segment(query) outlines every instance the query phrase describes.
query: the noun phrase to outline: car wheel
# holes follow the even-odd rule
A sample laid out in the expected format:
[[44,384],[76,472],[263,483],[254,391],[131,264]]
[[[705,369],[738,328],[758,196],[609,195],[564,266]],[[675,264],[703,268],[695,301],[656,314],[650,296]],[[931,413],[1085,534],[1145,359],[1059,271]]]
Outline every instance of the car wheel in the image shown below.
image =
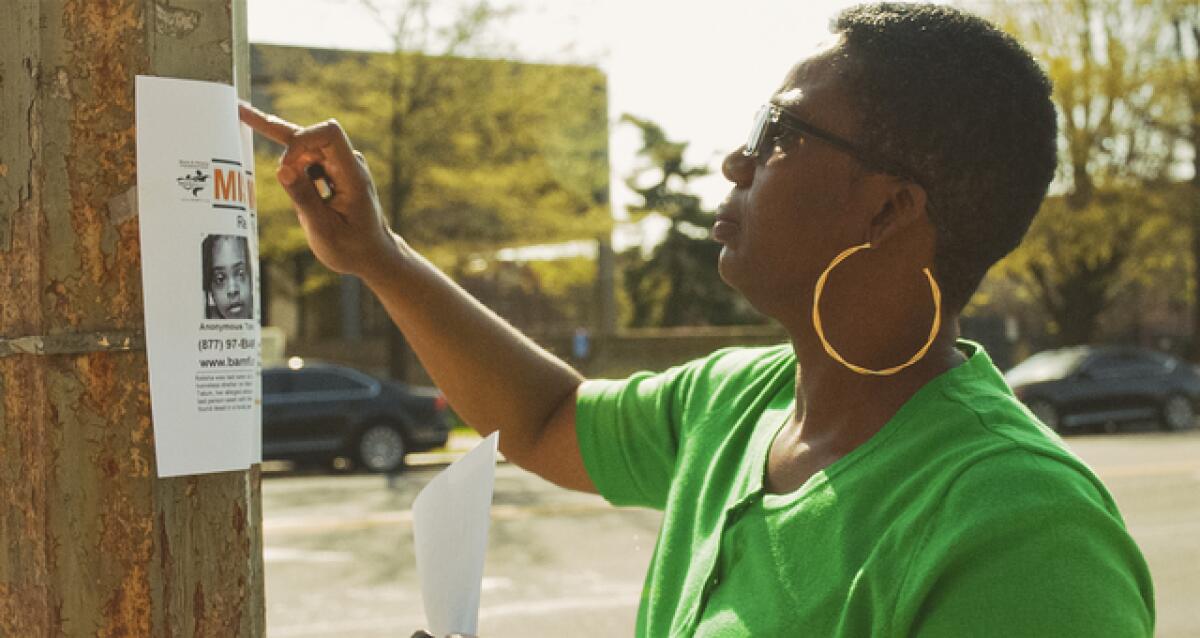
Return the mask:
[[1056,407],[1048,401],[1042,399],[1038,399],[1031,402],[1028,406],[1030,410],[1036,418],[1053,431],[1060,431],[1061,427],[1061,423],[1060,416]]
[[385,424],[378,424],[367,427],[361,434],[357,446],[357,460],[362,467],[371,472],[380,473],[396,472],[403,467],[406,450],[406,444],[402,435],[395,427]]
[[1181,395],[1172,395],[1162,404],[1162,424],[1166,429],[1174,431],[1186,430],[1194,426],[1196,416],[1192,402],[1188,397]]

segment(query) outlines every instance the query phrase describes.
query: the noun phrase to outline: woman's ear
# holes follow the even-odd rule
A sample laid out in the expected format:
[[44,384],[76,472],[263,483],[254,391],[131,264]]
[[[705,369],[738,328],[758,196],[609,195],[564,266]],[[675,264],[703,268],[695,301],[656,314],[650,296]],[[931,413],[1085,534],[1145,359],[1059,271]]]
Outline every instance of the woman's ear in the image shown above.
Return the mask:
[[883,199],[881,209],[871,218],[868,241],[874,246],[878,246],[888,241],[915,223],[927,219],[926,203],[928,198],[923,187],[914,182],[893,177],[887,197]]

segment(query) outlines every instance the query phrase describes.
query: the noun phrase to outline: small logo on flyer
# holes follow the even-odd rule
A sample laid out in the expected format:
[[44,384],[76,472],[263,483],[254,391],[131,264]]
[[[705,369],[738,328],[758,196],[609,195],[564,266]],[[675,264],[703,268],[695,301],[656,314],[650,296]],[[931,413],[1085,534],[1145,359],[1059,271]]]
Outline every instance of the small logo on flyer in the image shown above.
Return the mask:
[[177,183],[186,191],[188,191],[193,199],[199,199],[199,193],[205,189],[210,176],[197,169],[194,173],[177,178]]
[[212,177],[210,163],[206,161],[186,160],[179,160],[179,168],[184,173],[175,180],[179,187],[187,193],[186,197],[181,198],[182,201],[197,202],[211,202],[211,191],[210,184]]

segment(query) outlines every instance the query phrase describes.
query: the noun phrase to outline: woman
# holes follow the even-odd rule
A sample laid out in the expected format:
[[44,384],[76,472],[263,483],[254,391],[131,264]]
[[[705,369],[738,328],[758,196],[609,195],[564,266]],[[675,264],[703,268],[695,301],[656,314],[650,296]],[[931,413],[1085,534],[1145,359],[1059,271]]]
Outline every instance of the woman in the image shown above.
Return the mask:
[[[747,144],[728,155],[722,170],[733,186],[712,231],[723,247],[718,266],[723,279],[786,329],[791,342],[774,348],[733,348],[667,371],[614,381],[585,380],[481,306],[386,228],[366,165],[335,121],[304,128],[243,108],[244,121],[286,147],[278,173],[317,257],[334,271],[358,275],[376,293],[462,419],[485,434],[498,429],[508,459],[567,488],[598,492],[615,504],[662,508],[665,518],[646,581],[637,627],[639,636],[911,635],[1141,636],[1153,633],[1153,590],[1145,563],[1100,480],[1017,402],[980,345],[957,339],[957,318],[988,269],[1021,241],[1054,173],[1056,128],[1049,81],[1021,45],[978,18],[938,5],[882,4],[848,8],[835,22],[836,41],[795,66],[754,122]],[[323,200],[305,172],[322,164],[335,194]]]

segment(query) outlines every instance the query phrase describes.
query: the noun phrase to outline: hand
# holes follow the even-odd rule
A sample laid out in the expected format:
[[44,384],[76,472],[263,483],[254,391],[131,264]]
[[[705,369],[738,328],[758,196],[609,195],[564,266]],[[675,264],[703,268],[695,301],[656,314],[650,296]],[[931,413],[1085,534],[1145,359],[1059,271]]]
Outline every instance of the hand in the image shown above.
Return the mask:
[[[372,179],[362,153],[354,150],[345,132],[334,119],[305,128],[263,112],[242,101],[239,105],[239,118],[257,132],[286,147],[276,175],[291,200],[312,251],[322,263],[335,272],[364,276],[387,265],[397,254],[398,238],[387,227]],[[314,173],[314,166],[323,171],[333,195],[323,199],[310,176]]]

